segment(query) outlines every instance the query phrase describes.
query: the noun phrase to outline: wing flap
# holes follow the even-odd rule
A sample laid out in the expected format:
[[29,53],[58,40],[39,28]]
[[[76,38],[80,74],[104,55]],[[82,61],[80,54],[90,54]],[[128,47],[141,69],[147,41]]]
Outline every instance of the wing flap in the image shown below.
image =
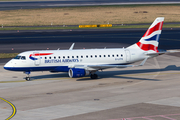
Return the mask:
[[143,66],[148,58],[147,56],[139,65],[89,65],[86,67],[99,68],[121,68],[134,67]]

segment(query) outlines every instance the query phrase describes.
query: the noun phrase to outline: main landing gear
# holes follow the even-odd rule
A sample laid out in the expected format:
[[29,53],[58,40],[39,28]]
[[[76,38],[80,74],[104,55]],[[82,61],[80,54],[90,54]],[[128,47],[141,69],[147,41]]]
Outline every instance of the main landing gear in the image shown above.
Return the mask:
[[98,75],[96,74],[92,74],[90,75],[91,79],[97,79],[98,77]]
[[30,81],[30,72],[23,72],[28,75],[27,76],[26,78],[25,76],[26,81]]

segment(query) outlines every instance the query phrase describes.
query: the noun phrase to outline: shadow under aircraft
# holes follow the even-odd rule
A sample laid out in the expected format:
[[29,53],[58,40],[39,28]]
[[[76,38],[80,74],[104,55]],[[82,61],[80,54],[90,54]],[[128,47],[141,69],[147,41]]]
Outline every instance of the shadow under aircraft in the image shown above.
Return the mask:
[[[180,66],[178,67],[175,65],[170,65],[164,68],[158,69],[159,68],[151,69],[143,69],[133,70],[129,70],[113,71],[106,71],[98,72],[98,73],[100,77],[97,79],[90,79],[88,76],[87,78],[85,77],[79,78],[75,81],[81,81],[98,80],[104,78],[113,78],[126,79],[139,80],[156,81],[161,81],[157,79],[141,78],[129,76],[123,76],[124,75],[128,75],[132,74],[136,75],[144,73],[162,72],[171,71],[180,71]],[[62,73],[58,74],[52,74],[44,75],[32,76],[32,80],[41,79],[53,78],[68,77],[68,74],[66,73]],[[122,76],[120,76],[121,74]]]

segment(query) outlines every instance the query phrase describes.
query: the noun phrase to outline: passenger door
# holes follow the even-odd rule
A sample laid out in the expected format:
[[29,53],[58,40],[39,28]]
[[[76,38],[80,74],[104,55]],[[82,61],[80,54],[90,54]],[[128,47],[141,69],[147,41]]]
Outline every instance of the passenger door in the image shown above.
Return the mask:
[[130,62],[131,58],[130,53],[130,51],[126,49],[125,51],[126,55],[126,62]]
[[40,58],[39,52],[34,52],[33,54],[36,59],[37,57],[37,60],[34,60],[34,62],[35,66],[39,66],[41,61]]

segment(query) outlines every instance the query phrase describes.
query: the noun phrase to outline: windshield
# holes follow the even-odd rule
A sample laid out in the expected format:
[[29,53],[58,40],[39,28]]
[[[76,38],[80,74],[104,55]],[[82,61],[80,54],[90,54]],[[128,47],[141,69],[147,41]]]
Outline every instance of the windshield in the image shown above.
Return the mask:
[[24,56],[18,56],[20,55],[17,56],[13,59],[17,59],[26,60],[26,57]]
[[18,55],[13,59],[20,59],[21,57],[22,56],[18,56]]

